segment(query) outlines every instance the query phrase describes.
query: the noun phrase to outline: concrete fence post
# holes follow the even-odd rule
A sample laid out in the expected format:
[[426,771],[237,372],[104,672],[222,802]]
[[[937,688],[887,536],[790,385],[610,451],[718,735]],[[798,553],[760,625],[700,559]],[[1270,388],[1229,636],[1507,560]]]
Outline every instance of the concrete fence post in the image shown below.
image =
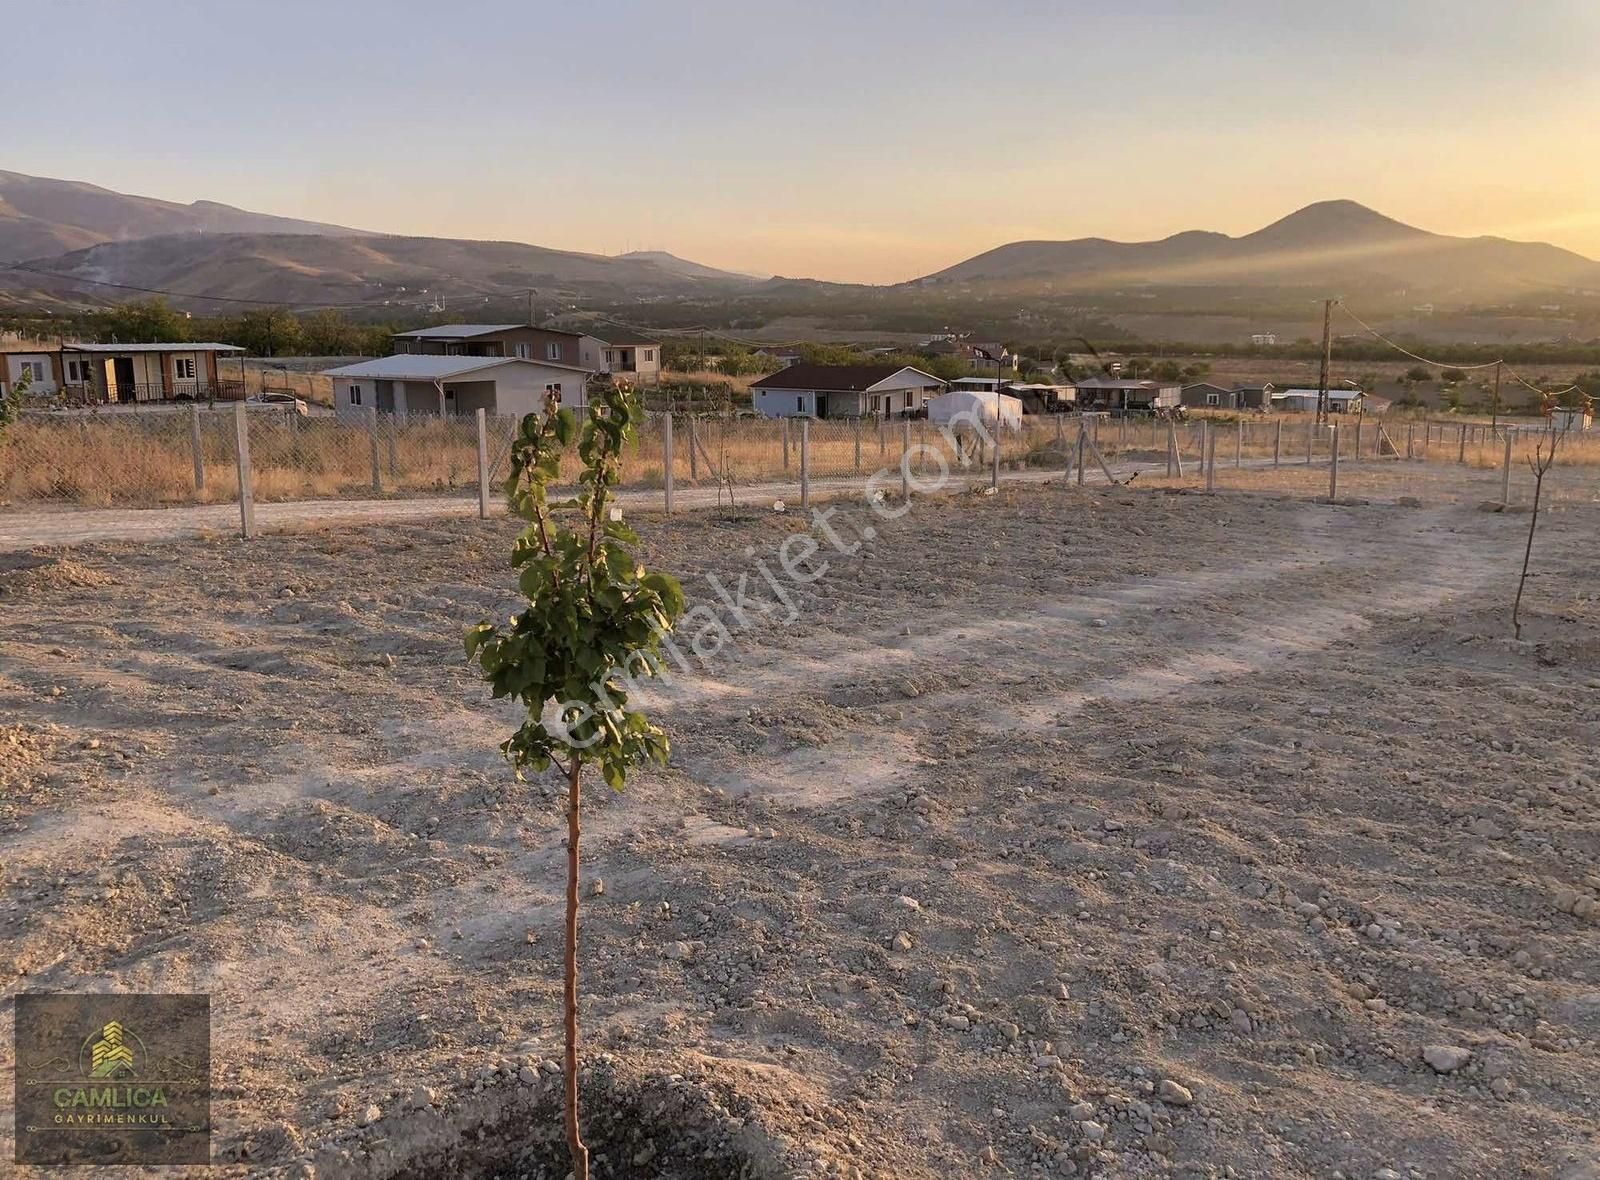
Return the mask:
[[1172,478],[1176,475],[1181,475],[1181,459],[1179,455],[1175,423],[1172,418],[1167,418],[1167,477]]
[[1085,479],[1087,428],[1085,421],[1080,418],[1076,449],[1076,482],[1077,486],[1083,486]]
[[366,412],[369,441],[370,475],[372,491],[381,492],[382,486],[379,451],[379,427],[376,407],[369,407]]
[[1467,428],[1465,423],[1458,425],[1458,464],[1465,464],[1465,455],[1467,436]]
[[782,467],[786,472],[790,467],[790,448],[788,416],[779,418],[782,447]]
[[800,461],[801,506],[803,511],[810,511],[810,476],[809,417],[801,418]]
[[1002,425],[999,415],[999,404],[997,401],[997,418],[993,444],[991,472],[991,488],[997,491],[999,482],[1001,462],[1002,441],[1001,434]]
[[861,469],[862,438],[863,424],[861,416],[857,416],[854,420],[854,471],[859,473]]
[[673,417],[669,410],[662,418],[663,429],[664,509],[668,515],[673,511],[674,463]]
[[1208,456],[1211,452],[1213,441],[1212,432],[1209,419],[1202,419],[1200,423],[1199,454],[1203,476],[1208,467]]
[[194,488],[197,493],[203,493],[205,486],[204,458],[200,415],[200,409],[198,405],[190,405],[190,434],[192,457]]
[[1280,466],[1283,428],[1283,421],[1280,417],[1275,424],[1275,433],[1273,455],[1273,465],[1275,469]]
[[1236,432],[1235,461],[1234,466],[1237,468],[1242,467],[1242,451],[1244,443],[1245,423],[1242,416],[1236,420],[1237,434]]
[[253,496],[252,473],[249,445],[248,411],[243,401],[235,404],[236,451],[241,527],[242,537],[247,540],[256,536]]
[[1415,429],[1414,422],[1408,425],[1406,457],[1409,461],[1415,458]]
[[1204,486],[1207,494],[1215,492],[1216,467],[1216,446],[1217,440],[1215,432],[1208,432],[1205,438],[1205,449],[1202,456],[1204,467]]
[[1316,422],[1315,417],[1307,421],[1305,465],[1312,465],[1314,460],[1314,449]]
[[687,421],[689,433],[688,441],[690,473],[692,481],[698,481],[698,443],[696,418],[691,414]]
[[1356,419],[1354,441],[1354,448],[1353,457],[1359,461],[1361,454],[1364,415],[1357,414]]
[[487,433],[487,408],[480,407],[476,411],[477,462],[479,491],[479,519],[487,519],[489,514],[490,476]]
[[911,493],[910,484],[912,433],[911,419],[907,418],[903,422],[903,434],[901,464],[902,482],[902,491],[903,497],[908,505]]
[[1330,459],[1329,503],[1337,502],[1337,493],[1339,462],[1340,427],[1338,423],[1334,423],[1332,429],[1332,441]]
[[1504,507],[1510,504],[1510,485],[1512,462],[1513,434],[1511,429],[1507,428],[1505,434],[1502,474],[1502,489],[1501,502]]

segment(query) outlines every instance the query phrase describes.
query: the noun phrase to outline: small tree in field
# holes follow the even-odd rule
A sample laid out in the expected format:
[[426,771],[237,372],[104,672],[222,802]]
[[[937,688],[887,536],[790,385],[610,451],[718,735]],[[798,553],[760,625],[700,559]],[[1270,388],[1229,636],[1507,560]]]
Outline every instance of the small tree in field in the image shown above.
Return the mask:
[[[581,778],[585,764],[596,764],[609,787],[623,789],[628,766],[645,758],[664,764],[670,751],[666,734],[629,705],[625,682],[656,670],[659,643],[681,614],[685,603],[679,583],[669,575],[644,570],[628,548],[638,540],[610,504],[636,408],[627,389],[600,389],[580,429],[575,415],[550,397],[544,415],[526,415],[512,444],[510,474],[505,486],[511,510],[528,522],[513,544],[512,559],[527,606],[501,627],[486,621],[466,630],[464,646],[497,697],[516,697],[526,707],[526,720],[500,747],[518,774],[558,766],[567,779],[567,861],[564,989],[566,1130],[576,1180],[589,1177],[588,1155],[578,1121],[578,1053],[577,940]],[[547,487],[557,477],[562,453],[576,436],[583,467],[576,528],[557,521],[547,503]]]
[[9,392],[0,392],[0,444],[4,443],[9,428],[16,419],[31,384],[31,375],[24,372],[12,386]]
[[1537,445],[1534,455],[1528,457],[1528,462],[1535,479],[1535,487],[1525,551],[1513,607],[1512,617],[1515,639],[1520,640],[1522,636],[1522,626],[1520,618],[1520,607],[1529,570],[1534,539],[1539,517],[1543,483],[1554,462],[1558,448],[1565,435],[1565,428],[1559,431],[1552,426]]

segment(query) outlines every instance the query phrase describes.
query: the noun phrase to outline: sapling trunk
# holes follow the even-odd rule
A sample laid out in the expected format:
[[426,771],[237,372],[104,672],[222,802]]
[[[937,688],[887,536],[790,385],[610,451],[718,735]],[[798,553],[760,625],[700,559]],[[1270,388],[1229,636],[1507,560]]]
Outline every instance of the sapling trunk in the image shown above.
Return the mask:
[[1526,581],[1529,571],[1532,547],[1539,514],[1543,480],[1546,470],[1541,466],[1535,466],[1535,488],[1530,517],[1530,522],[1523,561],[1513,609],[1514,638],[1520,641],[1522,633],[1520,618],[1520,606]]
[[578,1107],[578,933],[580,858],[581,761],[574,755],[569,766],[566,915],[565,920],[564,1003],[565,1049],[565,1123],[575,1180],[589,1180],[588,1150],[582,1139]]

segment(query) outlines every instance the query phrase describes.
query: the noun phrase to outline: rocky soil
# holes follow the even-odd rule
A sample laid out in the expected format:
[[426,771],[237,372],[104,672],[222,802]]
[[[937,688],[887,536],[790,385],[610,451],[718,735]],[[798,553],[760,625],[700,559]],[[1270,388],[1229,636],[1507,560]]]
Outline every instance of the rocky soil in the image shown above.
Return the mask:
[[[900,520],[840,506],[798,586],[781,573],[784,540],[807,529],[795,511],[639,519],[648,559],[681,574],[694,604],[671,680],[650,696],[676,750],[671,768],[637,772],[623,795],[590,788],[585,852],[586,1111],[604,1177],[968,1177],[973,1176],[1590,1177],[1600,1164],[1600,594],[1593,557],[1600,507],[1564,504],[1542,525],[1519,644],[1506,619],[1528,518],[1377,503],[1352,506],[1045,486],[922,502]],[[310,1177],[561,1176],[559,979],[562,836],[559,782],[516,783],[494,748],[514,723],[461,659],[461,627],[514,608],[505,522],[448,521],[232,540],[100,545],[0,556],[0,979],[7,989],[211,992],[218,1174]]]

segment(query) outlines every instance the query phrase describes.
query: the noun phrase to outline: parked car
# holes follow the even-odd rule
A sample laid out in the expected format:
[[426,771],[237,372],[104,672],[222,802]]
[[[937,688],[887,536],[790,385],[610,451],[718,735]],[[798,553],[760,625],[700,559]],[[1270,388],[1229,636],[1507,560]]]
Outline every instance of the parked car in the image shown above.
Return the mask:
[[305,417],[310,413],[306,402],[295,395],[283,392],[269,391],[247,398],[245,403],[250,409],[263,408],[271,408],[294,413]]

